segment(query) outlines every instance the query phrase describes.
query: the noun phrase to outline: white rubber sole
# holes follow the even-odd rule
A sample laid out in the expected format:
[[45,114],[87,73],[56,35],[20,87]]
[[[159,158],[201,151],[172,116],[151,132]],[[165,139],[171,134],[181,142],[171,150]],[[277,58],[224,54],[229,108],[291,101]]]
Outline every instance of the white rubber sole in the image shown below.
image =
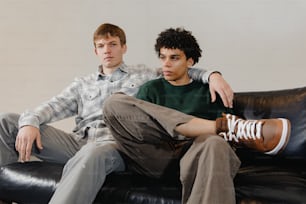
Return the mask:
[[265,152],[265,154],[271,155],[275,155],[279,153],[280,151],[284,149],[288,142],[290,135],[291,127],[290,122],[286,119],[282,118],[278,118],[282,121],[283,127],[282,134],[279,142],[276,147],[272,150],[268,152]]

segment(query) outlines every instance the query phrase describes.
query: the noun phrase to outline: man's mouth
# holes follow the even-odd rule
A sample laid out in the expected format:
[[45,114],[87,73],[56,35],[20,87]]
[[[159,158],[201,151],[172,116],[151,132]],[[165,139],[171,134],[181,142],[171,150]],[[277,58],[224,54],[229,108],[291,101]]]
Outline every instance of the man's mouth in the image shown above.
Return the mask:
[[109,56],[110,57],[105,57],[104,60],[111,60],[113,58]]
[[163,71],[163,75],[165,76],[170,75],[173,73],[169,71]]

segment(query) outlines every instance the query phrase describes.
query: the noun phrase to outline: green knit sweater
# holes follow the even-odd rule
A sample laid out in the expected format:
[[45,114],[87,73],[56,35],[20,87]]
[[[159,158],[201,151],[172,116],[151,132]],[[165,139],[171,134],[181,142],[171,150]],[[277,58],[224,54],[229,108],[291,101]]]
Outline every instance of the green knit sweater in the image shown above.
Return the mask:
[[200,82],[194,81],[189,84],[180,86],[173,86],[167,81],[163,78],[159,78],[148,82],[141,86],[136,96],[137,98],[153,103],[164,106],[170,108],[178,110],[187,114],[206,119],[214,120],[218,117],[220,117],[222,113],[231,113],[232,111],[224,106],[220,97],[218,97],[216,102],[211,103],[211,98],[208,84],[204,84]]

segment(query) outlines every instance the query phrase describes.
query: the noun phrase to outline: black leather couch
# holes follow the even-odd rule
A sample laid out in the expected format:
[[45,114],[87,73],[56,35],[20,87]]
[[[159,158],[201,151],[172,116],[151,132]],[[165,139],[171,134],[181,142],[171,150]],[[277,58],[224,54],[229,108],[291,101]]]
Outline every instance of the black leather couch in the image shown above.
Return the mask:
[[[291,122],[291,138],[285,150],[279,155],[273,157],[248,150],[243,148],[237,149],[237,153],[243,162],[239,172],[234,181],[236,191],[237,203],[246,204],[246,203],[279,204],[302,204],[306,203],[306,93],[306,87],[294,89],[254,92],[235,93],[235,114],[245,118],[252,119],[279,117],[283,117],[288,118]],[[60,178],[63,166],[58,164],[44,162],[34,161],[26,163],[14,163],[1,167],[0,172],[0,200],[4,201],[9,203],[13,201],[19,203],[47,203],[53,193]],[[180,184],[177,179],[159,180],[148,178],[128,172],[112,174],[108,176],[105,184],[97,195],[95,203],[112,204],[180,204]]]

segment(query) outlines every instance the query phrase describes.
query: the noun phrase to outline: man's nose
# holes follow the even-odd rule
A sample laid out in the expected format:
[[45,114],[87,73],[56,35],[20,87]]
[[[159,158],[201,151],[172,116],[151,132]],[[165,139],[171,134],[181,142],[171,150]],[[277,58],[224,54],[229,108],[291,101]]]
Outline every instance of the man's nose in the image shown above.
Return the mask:
[[163,65],[167,67],[171,66],[171,64],[170,59],[166,58],[163,63]]
[[104,50],[105,53],[111,52],[109,51],[111,50],[109,45],[105,45]]

